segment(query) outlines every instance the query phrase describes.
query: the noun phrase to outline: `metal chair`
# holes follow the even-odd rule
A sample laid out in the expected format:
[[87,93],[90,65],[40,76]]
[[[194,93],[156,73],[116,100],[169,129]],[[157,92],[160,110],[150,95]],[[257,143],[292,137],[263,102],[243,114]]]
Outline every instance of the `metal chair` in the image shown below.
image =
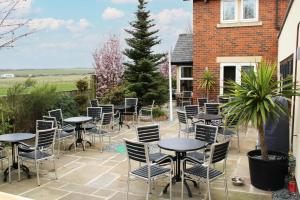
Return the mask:
[[207,98],[197,98],[198,105],[202,112],[203,110],[204,112],[204,109],[205,103],[209,103],[208,102]]
[[204,106],[204,110],[206,114],[208,114],[219,115],[220,111],[220,104],[218,103],[205,103]]
[[[138,102],[138,98],[125,98],[125,112],[123,114],[126,116],[128,116],[132,115],[132,121],[134,124],[135,119],[137,119],[138,113],[137,108]],[[128,106],[131,108],[126,108]]]
[[57,125],[59,129],[61,129],[66,132],[73,132],[75,131],[75,127],[69,124],[65,124],[63,119],[62,110],[60,109],[54,109],[56,110],[52,110],[48,111],[49,116],[51,117],[55,117],[56,119]]
[[31,152],[19,152],[18,155],[18,174],[19,182],[21,178],[20,175],[20,163],[24,161],[28,161],[32,160],[35,162],[37,177],[37,184],[40,185],[39,170],[39,164],[45,160],[49,160],[53,161],[56,179],[57,179],[56,167],[55,163],[54,148],[54,144],[56,132],[56,128],[51,128],[53,129],[41,130],[40,130],[36,132],[35,145],[35,150]]
[[100,146],[100,151],[103,152],[103,149],[104,137],[108,137],[109,139],[109,147],[111,143],[112,129],[112,123],[113,113],[103,113],[100,121],[97,125],[97,127],[96,129],[92,129],[87,133],[90,134],[92,136],[92,140],[95,144],[96,136],[97,138],[98,136],[101,147]]
[[[69,139],[75,144],[76,142],[76,134],[75,130],[72,132],[67,132],[62,130],[64,129],[58,128],[57,122],[55,117],[43,116],[43,120],[50,121],[54,122],[53,123],[53,127],[56,127],[57,129],[56,136],[55,138],[57,142],[58,140],[57,154],[59,157],[60,153],[60,146],[62,142],[64,146],[65,151],[66,149],[66,140]],[[76,145],[74,145],[74,149],[76,153]]]
[[96,128],[96,124],[101,120],[102,110],[102,108],[100,107],[88,107],[87,110],[87,116],[92,118],[92,122],[88,122],[82,125],[83,128],[85,132]]
[[183,107],[187,105],[191,105],[192,103],[192,93],[193,95],[192,91],[183,91],[181,99],[181,106]]
[[[171,156],[166,156],[159,159],[154,162],[156,163],[152,163],[149,158],[149,148],[147,144],[145,143],[135,142],[124,139],[128,157],[128,167],[127,190],[127,195],[126,199],[128,200],[129,192],[130,181],[131,177],[135,177],[136,178],[144,181],[147,182],[148,186],[146,199],[148,200],[149,198],[149,193],[151,193],[151,183],[157,179],[162,178],[169,177],[170,191],[170,199],[172,199],[172,177],[173,161]],[[145,165],[139,167],[136,169],[132,169],[131,162],[132,161],[134,161],[139,162],[144,164]],[[159,163],[164,162],[165,164],[166,160],[170,162],[170,168],[165,168],[159,165]]]
[[219,96],[218,98],[218,102],[222,104],[227,103],[231,100],[230,99],[229,96]]
[[231,138],[235,136],[237,137],[237,141],[238,151],[240,154],[240,145],[239,130],[239,126],[238,121],[239,123],[239,117],[232,115],[234,116],[232,116],[225,118],[224,126],[221,126],[219,132],[220,134],[224,136],[225,139]]
[[8,164],[8,169],[9,183],[11,183],[11,165],[7,150],[6,151],[4,144],[3,146],[1,142],[0,145],[0,155],[1,167],[3,171],[3,161],[6,160]]
[[187,117],[187,118],[192,119],[193,119],[193,117],[199,114],[199,106],[197,105],[186,105],[188,106],[184,106],[184,110],[185,110]]
[[112,104],[102,104],[98,106],[102,108],[102,113],[113,113],[115,114],[113,116],[113,130],[115,126],[118,126],[118,131],[120,131],[120,114],[117,110],[117,112],[114,113],[114,111],[114,105]]
[[91,102],[90,103],[91,107],[99,107],[99,104],[98,99],[93,99],[89,101]]
[[192,120],[188,120],[186,112],[181,111],[177,111],[178,118],[179,124],[179,131],[178,136],[179,138],[182,133],[185,134],[185,137],[188,138],[190,134],[194,133],[195,128],[193,124],[190,122],[188,122]]
[[157,145],[160,139],[159,129],[159,125],[157,124],[152,124],[150,125],[142,126],[138,126],[136,129],[138,141],[140,142],[147,143],[150,149],[149,156],[149,160],[152,162],[162,157],[167,156],[167,154],[161,153],[161,150]]
[[[182,188],[181,199],[185,199],[183,198],[184,180],[186,179],[193,180],[199,182],[203,182],[207,184],[208,189],[208,194],[209,200],[211,200],[210,183],[215,180],[222,176],[224,177],[224,181],[226,198],[228,200],[228,191],[226,173],[226,163],[230,141],[226,140],[225,142],[220,143],[216,143],[211,146],[211,150],[209,159],[208,163],[204,165],[202,161],[199,161],[187,156],[183,159],[181,163],[182,168]],[[218,162],[223,162],[223,166],[222,170],[217,169],[214,167],[216,163],[220,163]],[[194,165],[188,168],[183,167],[185,162],[190,162],[194,163]]]
[[216,143],[218,132],[218,127],[216,126],[207,125],[203,124],[196,124],[195,127],[195,139],[198,140],[202,141],[207,143],[207,144],[206,148],[202,151],[198,151],[186,153],[188,154],[186,155],[200,161],[204,161],[209,157],[208,153],[210,150],[210,145],[213,145],[211,144]]
[[152,107],[142,107],[139,112],[138,118],[138,122],[139,124],[140,120],[151,120],[153,123],[153,110],[155,102],[155,100],[153,100],[151,106]]

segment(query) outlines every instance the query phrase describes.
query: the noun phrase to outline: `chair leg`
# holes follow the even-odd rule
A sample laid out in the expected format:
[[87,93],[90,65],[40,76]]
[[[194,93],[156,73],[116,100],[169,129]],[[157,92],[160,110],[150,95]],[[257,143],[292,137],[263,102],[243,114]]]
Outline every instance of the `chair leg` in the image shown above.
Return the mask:
[[75,153],[77,151],[76,147],[77,149],[76,144],[76,135],[74,138],[74,149]]
[[40,185],[39,172],[39,163],[36,161],[35,163],[36,167],[37,179],[37,183],[39,187]]
[[61,141],[59,139],[58,142],[58,147],[57,154],[59,158],[60,150],[60,145]]
[[126,196],[127,194],[126,199],[127,200],[129,199],[129,189],[130,179],[130,175],[128,172],[127,183],[127,193]]
[[170,183],[169,192],[170,200],[172,199],[172,169],[170,172]]
[[8,162],[8,171],[9,179],[9,183],[11,183],[11,169],[10,160],[11,159],[7,158]]
[[208,188],[207,187],[208,192],[209,200],[211,200],[211,195],[210,188],[210,184],[209,180],[207,180],[207,184]]
[[56,166],[55,159],[54,157],[53,160],[52,160],[55,174],[55,178],[58,179]]
[[226,200],[228,200],[228,192],[227,179],[225,174],[224,176],[224,180],[225,190]]
[[21,174],[20,170],[21,166],[20,168],[20,161],[21,163],[20,159],[21,160],[19,156],[18,155],[17,161],[18,159],[18,181],[22,180],[21,179],[21,177],[20,172]]
[[183,167],[183,163],[181,163],[182,174],[182,178],[180,179],[182,179],[181,188],[181,199],[183,200],[184,198],[183,199],[184,187],[184,174]]
[[152,179],[148,180],[148,186],[147,191],[147,195],[146,199],[148,200],[149,199],[149,195],[151,192],[151,180]]

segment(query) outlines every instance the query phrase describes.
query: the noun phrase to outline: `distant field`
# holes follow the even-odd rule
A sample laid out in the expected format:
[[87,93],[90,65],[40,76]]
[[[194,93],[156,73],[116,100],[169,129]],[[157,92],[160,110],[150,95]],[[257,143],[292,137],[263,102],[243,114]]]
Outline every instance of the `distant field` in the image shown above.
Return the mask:
[[9,74],[14,74],[21,77],[9,78],[0,78],[0,96],[6,95],[7,89],[8,88],[17,83],[19,83],[23,82],[27,79],[29,75],[32,75],[32,80],[36,80],[38,85],[47,84],[54,85],[57,87],[57,91],[68,91],[75,90],[76,88],[76,81],[86,77],[89,81],[90,75],[90,73],[93,73],[93,70],[81,69],[50,69],[48,70],[0,70],[0,74],[6,73]]
[[12,70],[0,70],[0,74],[13,74],[16,76],[33,76],[56,75],[79,75],[90,74],[94,73],[94,69],[77,68],[74,68],[70,69],[36,69]]

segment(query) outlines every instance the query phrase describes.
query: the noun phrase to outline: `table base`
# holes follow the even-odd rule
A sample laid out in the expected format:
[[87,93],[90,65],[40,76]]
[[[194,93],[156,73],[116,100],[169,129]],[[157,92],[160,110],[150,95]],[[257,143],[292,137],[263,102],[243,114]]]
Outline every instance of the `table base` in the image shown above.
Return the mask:
[[[14,170],[18,170],[18,165],[19,164],[15,163],[8,168],[5,169],[4,174],[4,182],[8,181],[7,180],[7,178],[9,174],[9,168],[10,168],[11,172]],[[28,179],[31,178],[30,172],[28,167],[22,164],[23,165],[20,165],[21,170],[25,173]]]
[[70,151],[75,144],[77,148],[78,144],[81,144],[83,149],[83,151],[85,151],[85,147],[84,142],[88,143],[90,146],[91,147],[92,146],[91,142],[90,142],[86,140],[84,140],[80,138],[79,137],[76,141],[76,143],[72,143],[69,147],[69,149]]
[[[187,180],[184,180],[184,184],[187,190],[188,194],[189,197],[192,198],[192,193],[188,184],[187,185]],[[172,180],[172,184],[175,184],[177,182],[181,182],[181,177],[179,180],[178,177],[173,177]],[[163,190],[163,193],[166,194],[167,194],[169,186],[170,186],[170,183],[168,183]],[[196,182],[192,180],[188,180],[192,182],[193,182],[195,188],[198,188],[198,186],[197,182]]]

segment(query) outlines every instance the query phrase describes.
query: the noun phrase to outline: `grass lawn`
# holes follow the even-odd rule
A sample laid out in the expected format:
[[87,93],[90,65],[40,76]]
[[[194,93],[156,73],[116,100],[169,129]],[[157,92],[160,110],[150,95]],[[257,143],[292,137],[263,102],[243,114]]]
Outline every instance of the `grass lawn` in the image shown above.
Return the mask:
[[[86,77],[89,81],[90,76],[88,75],[58,75],[56,76],[45,76],[33,77],[30,79],[37,81],[38,86],[39,85],[46,84],[54,85],[57,87],[57,91],[66,91],[75,90],[76,88],[76,81],[78,81],[78,80]],[[23,77],[15,77],[17,78],[1,79],[0,80],[0,96],[5,95],[6,95],[7,88],[8,88],[17,83],[21,83],[25,81],[27,78]]]

